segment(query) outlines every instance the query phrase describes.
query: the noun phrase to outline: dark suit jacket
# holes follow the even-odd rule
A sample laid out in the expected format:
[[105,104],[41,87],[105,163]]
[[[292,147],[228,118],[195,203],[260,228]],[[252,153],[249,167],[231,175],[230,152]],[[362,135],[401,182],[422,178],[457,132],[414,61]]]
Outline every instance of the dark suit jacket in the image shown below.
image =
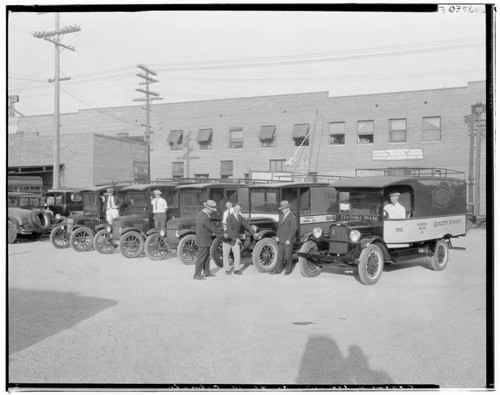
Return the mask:
[[297,230],[297,219],[295,215],[290,211],[284,220],[282,216],[280,216],[280,221],[277,232],[277,236],[280,243],[284,243],[288,240],[291,242],[293,242],[295,238]]
[[199,247],[210,247],[212,244],[212,234],[222,235],[223,231],[215,225],[209,217],[207,213],[202,210],[197,214],[196,219],[196,233],[195,244]]
[[226,220],[226,233],[228,234],[229,238],[223,241],[233,244],[240,236],[242,227],[246,228],[250,233],[252,235],[255,233],[253,229],[246,219],[240,214],[236,217],[234,213],[233,214],[229,214]]
[[[123,206],[124,202],[115,195],[113,195],[114,203],[118,208],[119,209]],[[106,195],[102,206],[102,213],[105,214],[105,211],[106,213],[108,203],[109,195]]]

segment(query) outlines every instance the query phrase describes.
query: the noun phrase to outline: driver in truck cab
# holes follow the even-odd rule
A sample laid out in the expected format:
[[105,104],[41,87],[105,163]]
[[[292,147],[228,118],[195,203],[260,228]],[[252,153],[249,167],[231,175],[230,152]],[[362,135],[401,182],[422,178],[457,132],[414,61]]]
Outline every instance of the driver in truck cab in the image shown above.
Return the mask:
[[392,191],[394,192],[389,193],[390,203],[384,206],[384,210],[388,213],[388,219],[406,219],[406,211],[404,207],[399,203],[399,199],[400,193],[396,191]]

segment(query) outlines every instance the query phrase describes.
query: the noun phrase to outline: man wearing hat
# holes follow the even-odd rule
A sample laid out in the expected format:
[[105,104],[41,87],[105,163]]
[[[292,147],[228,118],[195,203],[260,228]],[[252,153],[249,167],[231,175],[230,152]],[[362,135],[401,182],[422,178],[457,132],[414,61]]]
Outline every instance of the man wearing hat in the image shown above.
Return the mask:
[[293,242],[295,238],[297,230],[297,219],[290,209],[291,206],[287,200],[282,200],[278,209],[281,213],[278,227],[276,240],[278,243],[278,247],[277,262],[275,268],[269,274],[280,274],[283,270],[283,261],[286,260],[285,276],[291,274],[292,270],[292,262]]
[[104,197],[102,209],[103,214],[106,218],[109,224],[112,224],[114,218],[119,217],[119,208],[123,203],[121,200],[114,196],[114,188],[107,188],[106,193]]
[[391,202],[384,207],[384,211],[388,213],[387,214],[389,219],[402,219],[406,218],[406,211],[404,207],[398,202],[400,194],[399,192],[395,191],[389,193],[389,197]]
[[155,197],[152,200],[153,215],[155,228],[160,229],[165,229],[166,225],[167,215],[167,210],[168,208],[166,200],[161,197],[162,191],[158,190],[153,191]]
[[210,248],[212,244],[212,234],[222,235],[226,238],[229,236],[216,226],[213,223],[210,218],[211,214],[217,211],[217,206],[216,202],[212,200],[208,200],[204,205],[204,208],[196,215],[196,232],[195,243],[198,249],[197,258],[195,268],[194,279],[199,280],[204,280],[208,277],[216,276],[210,273]]

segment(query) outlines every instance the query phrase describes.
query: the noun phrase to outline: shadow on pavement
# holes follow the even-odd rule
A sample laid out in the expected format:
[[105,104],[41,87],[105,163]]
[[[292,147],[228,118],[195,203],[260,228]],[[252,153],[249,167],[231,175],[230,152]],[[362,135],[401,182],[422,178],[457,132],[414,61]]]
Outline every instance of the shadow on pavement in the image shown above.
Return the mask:
[[15,289],[10,289],[8,295],[8,335],[9,355],[13,354],[61,331],[69,328],[116,304],[113,300],[80,296],[74,293],[37,290]]
[[390,376],[384,372],[370,369],[368,359],[359,346],[353,345],[349,347],[349,353],[346,359],[343,357],[335,341],[328,337],[324,336],[316,336],[310,338],[308,342],[303,356],[299,373],[296,380],[296,384],[328,384],[332,385],[367,384],[377,385],[384,384],[394,384]]

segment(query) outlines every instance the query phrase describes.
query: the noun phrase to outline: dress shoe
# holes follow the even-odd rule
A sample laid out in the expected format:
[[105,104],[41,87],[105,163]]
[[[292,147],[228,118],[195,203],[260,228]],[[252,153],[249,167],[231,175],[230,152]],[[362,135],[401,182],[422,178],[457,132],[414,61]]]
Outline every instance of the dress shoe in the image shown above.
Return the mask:
[[235,272],[234,270],[234,274],[238,275],[242,275],[243,274],[240,270],[236,270]]
[[206,280],[205,276],[199,275],[195,275],[193,278],[196,280]]
[[272,271],[268,273],[271,275],[275,275],[280,274],[280,273]]
[[292,273],[290,272],[285,272],[284,275],[289,275]]
[[226,271],[226,273],[225,271],[226,275],[231,275],[231,271]]
[[215,277],[216,275],[210,273],[208,273],[204,275],[206,276],[204,277]]

